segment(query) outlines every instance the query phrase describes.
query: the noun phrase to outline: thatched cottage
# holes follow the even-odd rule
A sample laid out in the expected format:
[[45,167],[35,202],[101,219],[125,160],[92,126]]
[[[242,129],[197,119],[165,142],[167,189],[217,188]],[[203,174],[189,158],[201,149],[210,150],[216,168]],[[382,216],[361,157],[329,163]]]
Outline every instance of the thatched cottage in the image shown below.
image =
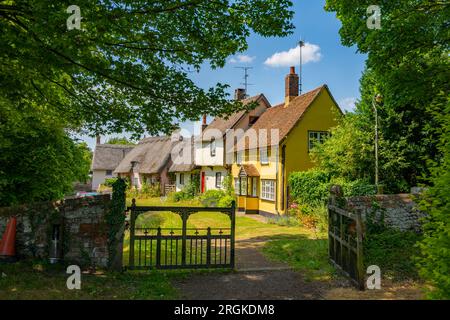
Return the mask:
[[97,190],[100,184],[103,184],[107,178],[117,177],[117,175],[114,171],[128,153],[132,150],[134,146],[130,145],[106,144],[97,144],[94,151],[92,163],[91,167],[92,175],[92,190]]

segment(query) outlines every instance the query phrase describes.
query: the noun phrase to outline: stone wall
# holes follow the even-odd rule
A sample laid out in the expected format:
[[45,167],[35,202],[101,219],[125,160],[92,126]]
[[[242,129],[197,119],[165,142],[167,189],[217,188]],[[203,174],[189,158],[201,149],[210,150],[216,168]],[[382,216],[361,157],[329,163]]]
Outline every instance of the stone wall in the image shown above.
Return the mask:
[[[69,199],[53,202],[36,203],[31,205],[23,205],[15,207],[0,208],[0,235],[2,235],[11,216],[17,216],[16,251],[18,258],[39,258],[48,259],[55,251],[66,262],[87,266],[93,266],[106,267],[108,263],[108,226],[104,218],[110,208],[111,200],[110,195],[99,195],[91,197]],[[53,236],[56,230],[58,230],[60,240],[58,248],[54,246]],[[119,249],[121,255],[121,244]]]
[[419,195],[403,194],[394,194],[392,195],[386,195],[364,196],[350,197],[346,198],[347,202],[347,207],[350,209],[357,209],[361,210],[363,219],[366,220],[369,215],[373,216],[377,221],[384,221],[385,225],[392,228],[403,231],[407,231],[409,230],[419,232],[421,231],[421,224],[420,219],[426,215],[417,208],[416,202],[413,200]]

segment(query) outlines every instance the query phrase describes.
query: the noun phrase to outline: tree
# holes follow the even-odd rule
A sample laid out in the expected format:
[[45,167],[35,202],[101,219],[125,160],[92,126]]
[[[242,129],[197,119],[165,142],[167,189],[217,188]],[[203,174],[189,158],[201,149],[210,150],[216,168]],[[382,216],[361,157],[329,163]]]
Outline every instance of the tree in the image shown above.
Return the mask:
[[327,11],[335,11],[342,24],[340,33],[343,44],[349,46],[356,45],[359,51],[368,54],[367,68],[361,82],[361,100],[357,105],[357,113],[361,115],[365,122],[366,130],[373,132],[374,117],[372,107],[372,97],[377,93],[383,95],[383,104],[379,106],[380,132],[383,138],[386,152],[389,152],[392,159],[396,158],[403,165],[394,165],[389,168],[391,176],[403,181],[397,190],[423,182],[423,177],[429,175],[428,160],[440,157],[437,143],[439,136],[431,129],[438,125],[429,108],[433,105],[439,105],[442,110],[445,106],[445,97],[439,95],[440,91],[449,92],[450,86],[448,79],[449,74],[448,43],[448,17],[450,13],[450,6],[448,2],[427,0],[381,1],[381,29],[370,29],[366,26],[368,1],[355,2],[351,0],[327,0],[326,7]]
[[75,20],[66,11],[72,1],[22,0],[0,2],[0,40],[2,47],[0,58],[0,95],[17,108],[24,104],[38,106],[62,121],[67,128],[76,129],[84,128],[99,134],[127,131],[139,136],[146,130],[149,134],[168,133],[173,127],[172,121],[198,120],[201,114],[217,115],[228,114],[244,106],[238,102],[230,102],[225,91],[227,85],[219,84],[206,91],[197,87],[188,76],[192,72],[199,71],[202,65],[209,64],[214,68],[224,66],[227,56],[247,49],[247,37],[253,32],[265,37],[272,36],[285,36],[293,32],[291,2],[287,0],[163,0],[104,1],[78,0],[81,18],[81,29],[68,30],[67,24]]
[[439,146],[444,156],[439,161],[431,163],[432,173],[430,181],[432,185],[426,192],[424,198],[421,203],[422,207],[428,214],[424,228],[424,238],[419,244],[421,255],[418,260],[419,271],[421,276],[432,283],[433,289],[429,294],[431,298],[450,299],[450,278],[449,274],[450,266],[450,100],[449,98],[445,111],[437,109],[435,115],[440,124],[443,129]]
[[45,114],[36,114],[26,107],[20,112],[1,97],[0,99],[0,206],[7,206],[36,201],[43,201],[59,199],[72,190],[73,182],[86,180],[90,165],[90,151],[85,144],[76,144],[67,134],[61,124],[56,123]]
[[125,137],[114,137],[107,140],[106,144],[113,144],[130,145],[134,145],[136,144]]

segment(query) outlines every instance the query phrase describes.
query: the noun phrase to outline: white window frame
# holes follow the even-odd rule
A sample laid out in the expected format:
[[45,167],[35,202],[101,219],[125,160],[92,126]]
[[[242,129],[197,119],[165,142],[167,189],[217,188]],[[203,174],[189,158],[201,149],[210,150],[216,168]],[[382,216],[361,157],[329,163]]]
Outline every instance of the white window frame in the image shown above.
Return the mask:
[[215,157],[216,155],[216,141],[214,137],[211,138],[210,147],[210,155],[211,157]]
[[236,163],[239,165],[241,165],[243,161],[243,152],[241,151],[237,151],[236,154]]
[[269,164],[268,148],[266,147],[261,147],[260,150],[260,163],[264,165]]
[[275,201],[276,185],[276,180],[266,179],[261,179],[261,199],[271,201]]
[[235,193],[236,195],[240,195],[240,178],[238,177],[236,178],[234,178],[234,183]]
[[220,172],[216,172],[215,175],[215,187],[221,189],[222,185],[222,173]]
[[331,134],[327,131],[308,131],[308,153],[314,147],[315,143],[319,143],[322,144],[330,135]]

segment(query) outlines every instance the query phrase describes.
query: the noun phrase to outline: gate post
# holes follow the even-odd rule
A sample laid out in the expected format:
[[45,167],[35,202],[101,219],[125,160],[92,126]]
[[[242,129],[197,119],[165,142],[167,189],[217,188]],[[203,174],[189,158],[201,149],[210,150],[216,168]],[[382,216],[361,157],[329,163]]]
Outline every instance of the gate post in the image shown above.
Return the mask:
[[231,233],[230,231],[231,236],[230,245],[231,245],[230,256],[230,265],[233,270],[235,266],[235,201],[233,201],[230,209],[231,227]]
[[135,262],[134,256],[135,234],[135,230],[136,210],[136,205],[135,200],[133,197],[132,202],[130,220],[130,230],[129,255],[129,268],[133,270]]
[[357,209],[356,214],[356,220],[357,242],[357,277],[358,285],[360,290],[364,290],[365,289],[364,280],[365,279],[364,272],[363,251],[363,231],[362,224],[361,211]]

